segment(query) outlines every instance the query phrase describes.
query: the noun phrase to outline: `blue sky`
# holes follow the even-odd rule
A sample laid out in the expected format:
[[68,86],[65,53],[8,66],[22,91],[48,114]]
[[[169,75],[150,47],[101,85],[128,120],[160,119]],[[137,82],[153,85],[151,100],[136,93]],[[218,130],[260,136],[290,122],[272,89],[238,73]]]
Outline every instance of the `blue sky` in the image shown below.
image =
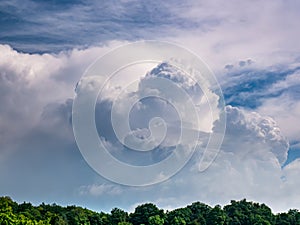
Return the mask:
[[[165,208],[173,208],[197,201],[202,201],[209,204],[226,204],[232,199],[244,198],[267,203],[275,212],[291,208],[299,208],[300,142],[300,71],[299,19],[300,1],[212,1],[150,1],[125,0],[115,1],[68,1],[2,0],[0,5],[0,195],[8,195],[18,201],[25,201],[80,205],[97,210],[109,210],[115,206],[130,210],[139,203],[151,201]],[[154,40],[166,41],[186,47],[200,57],[214,72],[222,89],[226,102],[227,126],[224,141],[217,158],[207,170],[200,172],[195,169],[202,153],[198,151],[180,172],[166,182],[144,187],[133,187],[120,185],[107,180],[95,172],[84,159],[76,144],[72,128],[72,107],[75,91],[85,87],[84,82],[78,83],[87,67],[98,57],[131,41]],[[178,133],[175,124],[168,135],[164,146],[147,155],[136,155],[116,142],[116,138],[109,120],[114,94],[118,88],[113,86],[107,89],[107,96],[97,102],[96,119],[100,136],[106,139],[112,155],[132,164],[151,163],[167,156],[172,149],[165,147],[175,140]],[[151,117],[159,115],[170,123],[178,117],[171,106],[160,100],[143,100],[143,102],[132,110],[132,127],[144,129]],[[164,67],[162,74],[168,73],[171,80],[184,88],[195,99],[202,95],[190,82],[168,67]],[[133,95],[144,93],[149,78],[146,73],[152,71],[153,76],[163,76],[153,69],[158,65],[149,65],[132,70],[140,76],[139,88]],[[116,82],[121,86],[129,82],[129,77],[124,74]],[[214,120],[213,131],[219,131],[218,122]],[[147,130],[140,129],[137,135],[145,135]],[[212,92],[209,98],[214,100],[216,96]],[[99,77],[95,82],[103,83]],[[204,121],[209,120],[204,114]]]

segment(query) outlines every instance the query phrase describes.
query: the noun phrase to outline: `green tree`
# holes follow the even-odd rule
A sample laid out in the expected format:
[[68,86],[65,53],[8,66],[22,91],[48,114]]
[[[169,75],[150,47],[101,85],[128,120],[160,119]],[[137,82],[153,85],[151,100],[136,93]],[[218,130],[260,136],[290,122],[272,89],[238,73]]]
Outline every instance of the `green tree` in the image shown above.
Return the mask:
[[255,219],[252,221],[253,225],[270,225],[272,224],[268,221],[262,218],[261,216],[257,215],[253,218]]
[[128,222],[119,222],[118,225],[132,225],[132,223]]
[[231,204],[224,207],[225,212],[229,218],[228,219],[229,225],[252,225],[260,221],[260,223],[265,223],[267,222],[271,224],[274,224],[274,216],[270,208],[264,204],[260,204],[251,202],[247,202],[246,199],[244,199],[240,201],[231,201]]
[[190,209],[186,207],[184,208],[182,208],[176,209],[167,213],[167,220],[169,225],[173,225],[174,224],[176,219],[175,218],[179,219],[179,218],[183,219],[188,225],[192,220],[192,213],[191,209]]
[[118,224],[120,222],[127,222],[128,220],[128,213],[122,210],[122,209],[115,208],[111,210],[110,220],[111,224]]
[[189,208],[191,210],[192,214],[192,216],[191,220],[195,221],[195,220],[202,225],[202,224],[206,224],[206,219],[208,216],[208,215],[212,208],[204,203],[196,202],[186,207]]
[[50,213],[50,211],[47,215],[48,219],[49,219],[49,223],[52,225],[68,225],[67,221],[65,219],[64,220],[62,216],[55,213]]
[[109,219],[109,215],[104,213],[101,213],[100,218],[101,216],[101,225],[106,225],[110,223]]
[[207,220],[206,219],[207,224],[212,225],[222,225],[226,224],[227,219],[227,215],[225,213],[219,205],[217,205],[208,213]]
[[163,225],[164,223],[164,219],[159,216],[160,215],[156,215],[154,216],[150,216],[148,220],[149,224],[150,225]]
[[290,209],[288,212],[288,213],[290,220],[291,224],[300,225],[300,212],[296,209]]
[[0,200],[0,225],[6,225],[15,224],[16,222],[16,217],[13,212],[13,207],[12,209],[13,201],[8,197],[1,197]]
[[163,210],[161,210],[155,205],[151,203],[147,203],[136,207],[134,213],[130,214],[130,218],[129,221],[130,222],[134,225],[138,225],[142,224],[149,225],[149,219],[151,216],[155,216],[157,215],[161,217],[159,218],[164,218],[164,214]]
[[289,209],[288,213],[280,213],[275,216],[275,225],[300,225],[300,212],[298,210],[294,209],[290,210]]
[[0,213],[0,225],[6,225],[15,224],[15,216],[11,213]]
[[182,218],[181,217],[177,217],[175,216],[172,221],[172,224],[177,225],[186,225],[186,221]]

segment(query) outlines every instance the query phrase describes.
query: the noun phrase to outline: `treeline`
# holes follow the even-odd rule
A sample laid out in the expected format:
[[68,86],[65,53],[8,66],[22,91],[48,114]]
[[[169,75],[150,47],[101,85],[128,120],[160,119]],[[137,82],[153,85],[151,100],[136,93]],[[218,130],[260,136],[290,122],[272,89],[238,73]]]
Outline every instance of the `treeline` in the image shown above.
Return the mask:
[[55,204],[42,204],[38,206],[34,206],[30,203],[25,203],[18,204],[8,197],[0,197],[0,225],[93,225],[186,225],[300,225],[300,213],[296,208],[284,213],[273,214],[271,210],[267,205],[246,201],[245,199],[240,201],[231,201],[230,204],[223,207],[219,206],[211,207],[203,203],[196,202],[183,208],[179,208],[171,211],[166,211],[159,209],[156,205],[149,203],[137,206],[134,212],[130,213],[118,208],[112,209],[110,213],[99,212],[95,212],[85,208],[74,206],[63,207]]

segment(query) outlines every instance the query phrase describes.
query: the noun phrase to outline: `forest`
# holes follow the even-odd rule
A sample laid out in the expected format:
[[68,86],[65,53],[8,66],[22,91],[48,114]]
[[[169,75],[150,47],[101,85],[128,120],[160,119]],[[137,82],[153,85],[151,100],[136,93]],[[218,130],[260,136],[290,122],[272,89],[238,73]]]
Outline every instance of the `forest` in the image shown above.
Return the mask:
[[287,212],[275,214],[272,211],[267,205],[248,201],[245,199],[238,201],[233,200],[222,208],[219,204],[213,207],[200,202],[195,202],[185,207],[168,211],[158,208],[154,203],[147,203],[137,206],[133,212],[129,213],[119,208],[112,209],[110,213],[101,212],[97,212],[84,208],[76,206],[68,206],[64,207],[56,204],[42,204],[35,206],[28,202],[18,203],[7,197],[0,197],[0,225],[94,225],[186,225],[300,225],[300,213],[298,209],[291,209]]

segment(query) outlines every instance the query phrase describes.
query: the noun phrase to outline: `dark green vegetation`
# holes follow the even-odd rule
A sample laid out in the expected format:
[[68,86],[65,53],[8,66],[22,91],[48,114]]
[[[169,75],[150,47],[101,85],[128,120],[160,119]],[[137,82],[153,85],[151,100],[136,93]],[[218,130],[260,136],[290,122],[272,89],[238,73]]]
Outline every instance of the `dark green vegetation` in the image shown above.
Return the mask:
[[38,206],[34,206],[29,203],[25,203],[19,204],[13,201],[8,197],[0,197],[0,225],[8,225],[12,224],[23,225],[110,225],[182,225],[249,225],[300,225],[300,212],[297,210],[290,210],[286,213],[281,213],[274,215],[269,207],[264,204],[249,202],[245,200],[237,201],[233,201],[222,208],[218,205],[214,207],[198,202],[192,204],[185,207],[166,212],[155,205],[151,203],[144,204],[136,207],[134,212],[129,214],[121,209],[115,208],[111,210],[111,213],[98,212],[94,212],[90,210],[75,206],[62,207],[55,204],[50,205],[42,204]]

